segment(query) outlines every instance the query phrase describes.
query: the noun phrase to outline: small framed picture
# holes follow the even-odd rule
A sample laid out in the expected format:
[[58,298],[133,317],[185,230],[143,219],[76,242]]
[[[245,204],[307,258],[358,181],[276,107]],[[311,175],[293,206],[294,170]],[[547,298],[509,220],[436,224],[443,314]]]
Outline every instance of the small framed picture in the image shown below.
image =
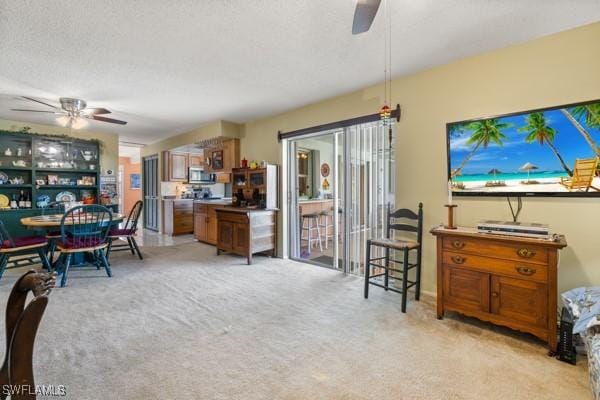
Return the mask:
[[56,175],[48,175],[47,178],[48,185],[57,185],[58,183],[58,176]]
[[35,181],[37,186],[41,186],[46,185],[46,181],[42,179],[36,179],[36,181]]
[[130,173],[130,189],[140,189],[140,174],[136,173],[132,173],[131,175]]

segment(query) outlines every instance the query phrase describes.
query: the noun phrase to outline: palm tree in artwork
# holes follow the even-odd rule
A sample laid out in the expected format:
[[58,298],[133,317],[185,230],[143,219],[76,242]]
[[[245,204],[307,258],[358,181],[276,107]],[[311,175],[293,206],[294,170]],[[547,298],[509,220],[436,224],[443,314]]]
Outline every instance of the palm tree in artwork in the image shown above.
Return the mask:
[[473,146],[469,153],[458,167],[452,171],[452,177],[457,176],[460,172],[473,156],[480,147],[487,148],[491,142],[501,146],[502,146],[502,140],[507,138],[505,134],[504,136],[503,130],[513,127],[511,123],[503,122],[500,119],[494,118],[485,120],[471,122],[465,127],[472,132],[471,136],[466,143]]
[[526,117],[526,125],[518,129],[519,131],[527,133],[525,140],[528,143],[536,142],[543,146],[545,144],[548,146],[558,159],[563,169],[567,172],[569,176],[572,176],[572,170],[569,168],[553,143],[557,132],[555,129],[548,125],[543,113],[539,112],[533,112]]
[[577,106],[570,109],[562,108],[560,110],[565,116],[575,127],[580,133],[592,149],[596,156],[600,157],[600,148],[594,140],[589,132],[581,125],[580,120],[585,120],[588,127],[591,127],[600,129],[600,103],[581,106]]

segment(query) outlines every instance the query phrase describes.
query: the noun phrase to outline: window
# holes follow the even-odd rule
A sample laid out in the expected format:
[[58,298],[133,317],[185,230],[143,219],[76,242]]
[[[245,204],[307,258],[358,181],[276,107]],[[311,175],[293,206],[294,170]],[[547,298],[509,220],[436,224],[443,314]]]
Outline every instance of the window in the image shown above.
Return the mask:
[[313,162],[312,151],[308,150],[297,150],[297,156],[298,186],[298,193],[299,197],[304,198],[309,198],[313,197]]

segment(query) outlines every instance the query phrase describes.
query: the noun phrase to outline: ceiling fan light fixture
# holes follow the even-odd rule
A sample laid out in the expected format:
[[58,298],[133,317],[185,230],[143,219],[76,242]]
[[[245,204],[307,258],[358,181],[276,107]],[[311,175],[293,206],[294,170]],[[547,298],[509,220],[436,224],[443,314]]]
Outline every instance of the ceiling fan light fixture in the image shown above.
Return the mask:
[[61,126],[66,127],[69,125],[71,119],[69,116],[63,115],[64,116],[57,117],[56,120]]
[[85,119],[77,117],[76,118],[72,118],[71,125],[72,128],[77,130],[85,127],[89,124],[88,123]]

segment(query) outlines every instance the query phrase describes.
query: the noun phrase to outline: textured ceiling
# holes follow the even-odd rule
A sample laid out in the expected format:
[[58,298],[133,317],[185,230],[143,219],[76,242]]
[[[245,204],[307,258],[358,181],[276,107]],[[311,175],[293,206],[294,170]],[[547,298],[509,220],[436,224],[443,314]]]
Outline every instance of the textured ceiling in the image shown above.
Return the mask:
[[[61,96],[82,97],[91,105],[111,108],[113,117],[130,121],[123,127],[93,121],[88,129],[117,132],[127,141],[150,143],[217,119],[240,122],[269,115],[357,89],[381,81],[383,65],[383,14],[381,9],[370,32],[359,36],[350,35],[355,0],[145,0],[62,1],[56,0],[0,0],[0,118],[40,123],[53,123],[52,116],[10,112],[9,107],[38,107],[17,98],[20,94],[54,101]],[[600,0],[392,0],[393,40],[393,75],[397,76],[600,20]]]

